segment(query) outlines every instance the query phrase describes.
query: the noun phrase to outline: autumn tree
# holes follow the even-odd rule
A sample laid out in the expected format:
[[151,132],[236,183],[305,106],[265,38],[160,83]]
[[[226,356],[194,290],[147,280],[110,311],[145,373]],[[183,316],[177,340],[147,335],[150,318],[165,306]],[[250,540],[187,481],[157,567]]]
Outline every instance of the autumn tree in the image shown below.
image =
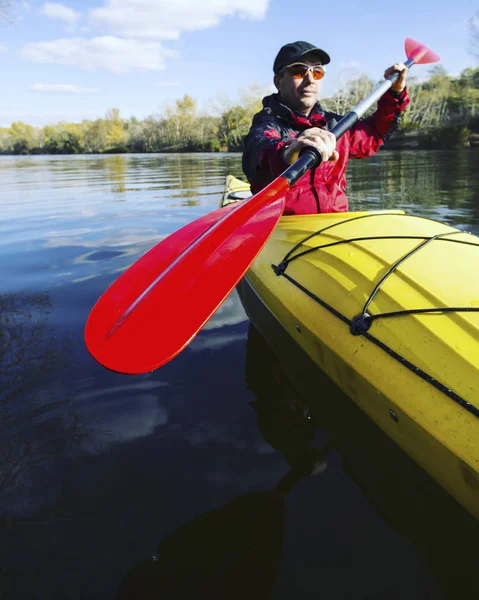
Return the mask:
[[12,146],[11,150],[13,154],[27,154],[43,145],[44,139],[43,131],[30,125],[26,124],[21,121],[13,122],[9,130]]
[[145,121],[141,122],[135,117],[132,117],[125,122],[125,135],[127,139],[126,144],[128,151],[136,153],[146,152],[149,149],[146,137],[146,132]]
[[108,142],[107,140],[108,132],[105,120],[101,119],[98,119],[94,121],[82,121],[83,128],[85,152],[90,153],[98,153],[103,151],[107,148]]
[[363,99],[367,95],[373,90],[374,82],[367,76],[358,74],[349,79],[333,96],[326,98],[321,101],[322,106],[330,111],[340,115],[344,115]]
[[179,148],[187,148],[192,145],[192,141],[195,135],[194,131],[196,119],[196,101],[186,93],[182,99],[177,100],[174,107],[168,107],[166,111],[166,118],[159,123],[159,128],[163,131],[163,135],[166,143]]
[[221,114],[218,134],[222,145],[230,151],[242,151],[244,139],[248,132],[255,114],[261,110],[262,106],[262,99],[269,91],[257,84],[253,84],[240,92],[240,102],[237,104],[232,104],[227,97],[222,99],[223,108]]
[[176,113],[179,123],[180,138],[189,139],[193,136],[193,129],[196,118],[196,102],[192,97],[187,94],[185,94],[182,99],[176,101]]
[[50,154],[76,154],[84,152],[84,140],[83,129],[80,124],[72,124],[61,122],[55,125],[48,125],[43,128],[44,140],[43,150]]
[[243,141],[248,132],[251,125],[251,117],[247,110],[242,106],[236,105],[222,113],[219,129],[219,134],[222,144],[227,147],[229,151],[235,151],[243,149]]
[[114,151],[123,150],[126,139],[126,133],[124,128],[124,124],[120,116],[120,110],[117,108],[113,108],[108,110],[105,117],[106,141],[107,146],[105,150],[110,151]]

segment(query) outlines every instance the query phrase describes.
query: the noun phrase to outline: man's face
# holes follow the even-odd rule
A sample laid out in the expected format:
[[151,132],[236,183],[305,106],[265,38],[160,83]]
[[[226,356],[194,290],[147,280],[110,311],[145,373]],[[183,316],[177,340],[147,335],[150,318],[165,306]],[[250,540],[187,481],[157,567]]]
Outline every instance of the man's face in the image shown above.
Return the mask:
[[[293,78],[291,74],[286,70],[275,77],[274,82],[280,94],[281,99],[283,103],[293,110],[308,115],[318,99],[321,84],[321,80],[314,80],[310,70],[304,78]],[[299,62],[307,65],[314,66],[320,64],[317,59],[310,59],[303,57]]]

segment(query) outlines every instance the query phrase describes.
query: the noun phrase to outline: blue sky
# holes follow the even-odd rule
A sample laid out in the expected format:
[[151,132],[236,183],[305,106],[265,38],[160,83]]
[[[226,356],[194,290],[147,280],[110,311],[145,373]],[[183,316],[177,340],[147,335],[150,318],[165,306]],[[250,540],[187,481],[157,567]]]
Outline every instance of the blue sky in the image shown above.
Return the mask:
[[[469,51],[468,21],[478,10],[477,0],[419,0],[402,4],[374,0],[363,4],[350,0],[325,4],[318,1],[300,5],[291,0],[76,0],[63,3],[36,1],[11,0],[10,23],[0,23],[0,60],[4,93],[0,99],[0,126],[8,126],[17,119],[39,126],[64,120],[74,122],[102,117],[109,108],[118,107],[123,117],[162,114],[166,107],[187,93],[196,98],[200,112],[212,113],[227,100],[238,101],[240,91],[255,83],[267,90],[272,84],[272,63],[281,44],[301,39],[314,43],[328,52],[333,58],[323,83],[322,95],[330,95],[350,76],[363,72],[377,81],[387,66],[404,58],[404,39],[409,36],[424,42],[442,56],[442,64],[451,75],[478,64]],[[427,73],[427,67],[416,66],[413,73],[422,79]]]

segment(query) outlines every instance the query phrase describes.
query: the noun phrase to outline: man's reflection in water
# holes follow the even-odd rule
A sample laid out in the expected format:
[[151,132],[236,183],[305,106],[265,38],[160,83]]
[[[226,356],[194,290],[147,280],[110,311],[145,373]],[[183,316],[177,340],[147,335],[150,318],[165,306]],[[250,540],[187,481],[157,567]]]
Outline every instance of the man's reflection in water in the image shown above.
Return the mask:
[[[268,337],[274,343],[275,354],[254,327],[250,326],[247,345],[246,372],[247,387],[257,396],[251,403],[257,415],[257,422],[264,439],[281,453],[291,468],[273,490],[249,494],[233,499],[228,505],[198,517],[161,542],[155,560],[141,563],[132,569],[121,582],[117,599],[237,599],[246,597],[261,600],[270,598],[279,567],[284,527],[284,499],[302,477],[323,473],[326,465],[326,457],[334,447],[339,463],[334,466],[338,476],[353,479],[382,523],[405,537],[426,561],[447,598],[477,598],[479,587],[475,573],[479,554],[477,539],[479,524],[400,449],[351,401],[317,370],[305,354],[280,332],[268,330]],[[322,448],[316,447],[312,440],[318,430],[327,433],[329,442]],[[365,554],[370,551],[367,539],[361,541]],[[315,402],[308,405],[305,398],[316,397]],[[298,552],[308,552],[307,548],[298,548]]]
[[258,425],[266,441],[281,452],[291,468],[272,490],[252,493],[235,498],[225,506],[201,515],[173,533],[159,544],[154,559],[139,563],[122,579],[116,600],[183,599],[199,599],[218,600],[251,598],[264,600],[270,597],[279,567],[284,528],[285,498],[299,480],[305,477],[322,473],[326,467],[326,457],[333,447],[329,442],[321,449],[312,444],[315,429],[307,409],[294,394],[290,397],[280,375],[279,365],[271,361],[271,352],[255,329],[251,328],[248,335],[246,377],[248,387],[257,396],[252,405],[257,414]]
[[332,447],[330,443],[321,450],[312,443],[318,426],[312,418],[310,410],[299,393],[291,384],[280,364],[265,340],[252,324],[248,331],[246,362],[246,385],[257,397],[251,404],[257,414],[257,423],[263,437],[271,446],[280,452],[288,463],[295,469],[303,470],[309,474],[315,474],[317,470],[325,467],[324,461],[318,460]]

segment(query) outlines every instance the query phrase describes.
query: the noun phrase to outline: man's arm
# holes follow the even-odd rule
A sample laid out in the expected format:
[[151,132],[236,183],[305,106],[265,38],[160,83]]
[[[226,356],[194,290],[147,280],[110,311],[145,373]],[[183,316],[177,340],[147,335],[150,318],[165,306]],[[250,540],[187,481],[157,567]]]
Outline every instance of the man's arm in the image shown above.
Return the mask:
[[351,131],[350,136],[350,150],[349,155],[353,158],[362,158],[370,156],[377,152],[384,143],[386,139],[396,131],[399,125],[400,115],[404,110],[410,101],[406,87],[401,94],[396,94],[390,91],[385,94],[378,102],[378,107],[375,113],[365,120],[360,120]]
[[373,155],[398,128],[401,114],[410,102],[405,82],[408,69],[401,63],[397,63],[385,71],[384,75],[386,79],[394,70],[401,71],[401,75],[389,91],[380,98],[375,113],[366,119],[359,121],[350,134],[350,158],[362,158]]
[[270,117],[265,116],[260,113],[255,116],[251,129],[245,139],[245,148],[243,153],[242,162],[243,171],[252,185],[253,191],[257,191],[264,187],[284,171],[286,166],[282,159],[282,152],[285,147],[293,142],[294,138],[282,135],[279,125]]

